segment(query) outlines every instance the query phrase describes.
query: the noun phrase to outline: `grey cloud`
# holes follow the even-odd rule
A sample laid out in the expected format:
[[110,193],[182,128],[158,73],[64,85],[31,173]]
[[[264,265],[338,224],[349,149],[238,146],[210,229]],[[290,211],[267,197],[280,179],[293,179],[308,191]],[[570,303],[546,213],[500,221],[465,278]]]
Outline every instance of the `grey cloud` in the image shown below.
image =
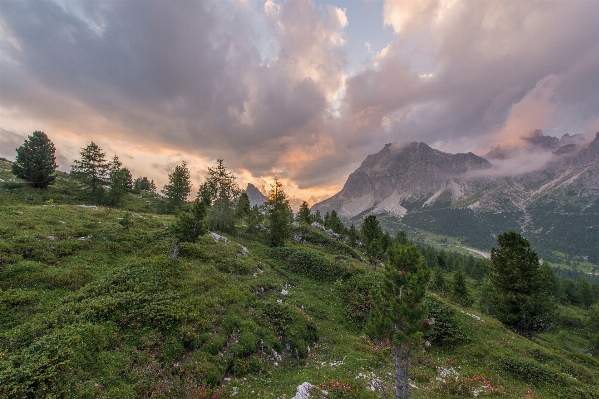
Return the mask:
[[577,133],[598,118],[599,100],[599,25],[595,24],[599,9],[598,2],[458,2],[440,19],[436,1],[420,8],[400,30],[384,54],[377,56],[378,65],[348,77],[339,117],[332,116],[329,101],[342,86],[348,56],[342,43],[344,23],[333,8],[320,7],[307,0],[269,4],[268,13],[232,3],[203,1],[161,2],[106,1],[66,2],[66,8],[52,1],[0,1],[0,107],[14,109],[21,119],[41,119],[45,124],[73,132],[90,141],[99,135],[144,142],[149,148],[161,146],[207,158],[223,157],[231,168],[248,170],[256,177],[278,174],[295,182],[299,187],[324,186],[349,174],[367,154],[377,152],[385,143],[397,141],[454,142],[471,143],[504,127],[512,107],[533,94],[538,82],[555,75],[550,100],[556,107],[547,126],[535,126],[554,133]]

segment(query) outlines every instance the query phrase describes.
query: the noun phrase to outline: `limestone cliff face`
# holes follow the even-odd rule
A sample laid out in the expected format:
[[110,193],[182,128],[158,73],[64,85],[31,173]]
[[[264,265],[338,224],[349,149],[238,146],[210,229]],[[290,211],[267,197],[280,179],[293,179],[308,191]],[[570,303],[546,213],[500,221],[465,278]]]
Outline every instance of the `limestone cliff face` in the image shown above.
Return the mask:
[[336,209],[342,216],[351,217],[371,208],[400,215],[405,214],[405,209],[401,204],[403,200],[412,201],[425,196],[431,197],[440,191],[448,190],[455,199],[460,198],[472,191],[474,180],[463,178],[467,172],[492,168],[490,162],[472,153],[462,154],[450,154],[436,150],[421,142],[387,144],[378,154],[369,155],[357,170],[352,173],[341,191],[329,199],[315,205],[313,209],[321,209],[321,213],[330,209]]
[[267,201],[267,197],[259,191],[259,189],[249,182],[248,185],[245,191],[248,196],[250,203],[251,208],[255,205],[261,205],[265,202]]
[[[321,213],[335,209],[341,217],[350,218],[365,213],[387,213],[401,217],[411,209],[428,207],[439,201],[450,202],[452,207],[468,207],[472,209],[500,212],[509,208],[522,210],[538,199],[546,195],[558,197],[575,192],[586,198],[599,197],[599,133],[591,143],[584,142],[580,135],[566,135],[560,140],[537,133],[530,141],[528,146],[511,152],[496,148],[489,155],[493,163],[472,153],[451,154],[436,150],[421,142],[387,144],[380,152],[368,156],[357,170],[350,174],[342,190],[332,197],[313,206],[313,210],[319,209]],[[533,170],[520,170],[518,161],[527,160],[541,158],[545,161]]]

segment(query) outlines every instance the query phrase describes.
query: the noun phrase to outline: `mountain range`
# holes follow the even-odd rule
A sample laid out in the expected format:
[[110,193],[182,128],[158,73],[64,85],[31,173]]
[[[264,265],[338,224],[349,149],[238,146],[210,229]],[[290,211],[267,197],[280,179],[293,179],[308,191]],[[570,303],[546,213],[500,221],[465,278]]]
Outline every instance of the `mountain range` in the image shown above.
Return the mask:
[[581,135],[564,135],[561,139],[547,136],[537,129],[516,148],[495,147],[483,157],[470,153],[451,154],[434,149],[422,142],[386,144],[380,152],[368,156],[357,170],[350,174],[342,190],[330,198],[314,205],[311,210],[319,210],[323,214],[334,209],[348,222],[358,222],[367,214],[377,214],[396,228],[411,227],[462,238],[468,244],[486,250],[494,245],[496,236],[504,230],[516,230],[526,235],[548,253],[550,249],[599,261],[599,137],[599,132],[590,143]]

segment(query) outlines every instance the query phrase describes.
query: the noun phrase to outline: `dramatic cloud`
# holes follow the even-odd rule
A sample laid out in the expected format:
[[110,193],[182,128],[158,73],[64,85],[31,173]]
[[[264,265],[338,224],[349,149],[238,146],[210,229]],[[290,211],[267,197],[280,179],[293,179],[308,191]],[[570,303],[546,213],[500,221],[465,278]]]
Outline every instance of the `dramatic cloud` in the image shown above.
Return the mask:
[[267,181],[275,175],[284,180],[293,195],[315,201],[333,193],[368,154],[379,151],[386,142],[418,140],[451,152],[475,150],[482,154],[492,145],[520,144],[520,137],[537,128],[554,135],[595,132],[599,123],[599,47],[598,2],[428,1],[385,1],[380,21],[395,30],[395,37],[382,51],[372,50],[369,67],[350,65],[346,31],[361,23],[348,17],[349,11],[317,0],[203,2],[195,1],[165,2],[101,1],[76,2],[54,1],[0,1],[0,155],[12,158],[11,152],[34,130],[44,130],[56,143],[63,171],[78,155],[79,149],[94,139],[111,156],[116,152],[136,175],[146,175],[164,185],[167,170],[186,159],[199,180],[205,167],[219,157],[239,172],[241,183]]

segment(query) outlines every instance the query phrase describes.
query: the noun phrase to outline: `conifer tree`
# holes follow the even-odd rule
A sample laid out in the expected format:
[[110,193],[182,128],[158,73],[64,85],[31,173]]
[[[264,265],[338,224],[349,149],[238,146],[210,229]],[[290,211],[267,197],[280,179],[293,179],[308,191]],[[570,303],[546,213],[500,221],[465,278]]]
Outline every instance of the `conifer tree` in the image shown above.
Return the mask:
[[499,249],[493,248],[491,252],[492,269],[489,277],[494,289],[493,306],[497,318],[504,324],[515,331],[526,335],[546,329],[553,317],[555,309],[555,303],[548,289],[549,284],[540,272],[538,256],[530,247],[529,242],[519,234],[513,231],[509,231],[498,235]]
[[297,218],[299,222],[302,222],[310,224],[311,222],[311,213],[307,202],[306,201],[302,201],[300,208],[298,212]]
[[205,234],[207,231],[207,225],[205,219],[207,213],[207,209],[204,203],[200,199],[196,199],[194,202],[190,212],[179,212],[177,215],[177,219],[171,227],[171,230],[176,239],[182,242],[196,242],[199,236]]
[[376,215],[370,215],[365,217],[361,227],[361,233],[362,239],[365,245],[369,245],[371,241],[382,238],[383,234],[382,230],[376,217]]
[[109,166],[110,170],[108,180],[110,186],[110,190],[108,194],[108,204],[113,206],[118,204],[126,193],[127,191],[131,175],[128,169],[122,167],[122,164],[116,154]]
[[108,176],[110,171],[110,164],[105,158],[105,153],[102,152],[101,148],[92,141],[89,145],[83,148],[80,153],[81,159],[75,160],[71,168],[71,175],[80,180],[85,187],[89,190],[92,197],[99,198],[103,193],[103,185],[107,183]]
[[217,165],[214,167],[209,167],[207,173],[206,181],[200,186],[199,197],[203,199],[206,204],[211,204],[212,210],[208,218],[209,228],[213,230],[232,233],[235,229],[235,224],[236,206],[235,201],[240,195],[242,191],[236,181],[237,178],[233,172],[229,172],[225,166],[223,159],[217,159]]
[[313,213],[312,221],[320,224],[324,224],[324,221],[322,217],[319,209],[318,208],[314,214]]
[[246,192],[242,192],[237,202],[237,212],[236,210],[237,217],[242,218],[247,216],[250,214],[251,210],[249,198]]
[[453,280],[453,290],[452,295],[455,300],[459,303],[466,306],[470,305],[470,296],[466,284],[464,273],[460,270],[455,272]]
[[424,260],[416,245],[396,245],[389,249],[389,260],[388,265],[383,272],[381,289],[374,297],[372,309],[366,330],[371,337],[383,340],[388,339],[395,348],[396,386],[396,399],[409,399],[408,383],[410,359],[410,355],[421,343],[424,330],[434,321],[428,319],[428,308],[424,300],[428,281],[430,276],[430,271],[424,267]]
[[409,241],[406,232],[402,230],[399,230],[396,234],[395,240],[398,244],[403,245],[405,245],[409,243]]
[[30,183],[33,187],[40,188],[45,188],[55,182],[55,177],[54,173],[58,166],[55,161],[55,148],[52,142],[44,132],[38,131],[34,131],[32,135],[27,138],[22,146],[16,149],[17,154],[15,161],[12,166],[12,171],[17,177],[25,180]]
[[270,222],[269,243],[270,246],[275,247],[283,246],[286,239],[290,238],[291,232],[292,211],[289,204],[287,195],[282,188],[282,183],[276,178],[274,182],[271,186],[271,190],[266,204],[268,217]]
[[166,198],[164,204],[164,208],[160,210],[169,213],[173,213],[177,210],[180,210],[183,206],[191,190],[190,173],[185,162],[180,165],[177,165],[171,174],[169,174],[169,182],[164,187],[162,191]]
[[353,248],[357,247],[358,243],[358,233],[354,225],[352,223],[348,231],[348,240],[349,238],[348,244]]
[[441,295],[445,293],[447,285],[444,275],[443,271],[438,267],[436,267],[433,273],[433,277],[431,282],[431,286],[432,290]]

